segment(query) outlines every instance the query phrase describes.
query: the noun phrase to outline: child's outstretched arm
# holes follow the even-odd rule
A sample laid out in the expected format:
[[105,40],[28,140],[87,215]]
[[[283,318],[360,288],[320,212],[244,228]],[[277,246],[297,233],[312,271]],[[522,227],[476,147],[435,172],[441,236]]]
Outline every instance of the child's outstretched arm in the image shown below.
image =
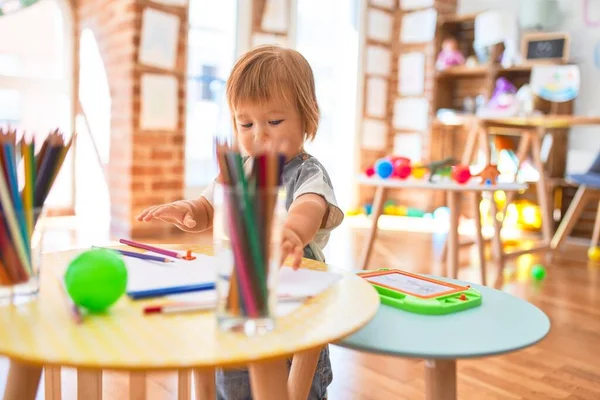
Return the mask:
[[283,227],[281,247],[282,257],[283,261],[289,256],[293,256],[293,268],[298,269],[302,259],[304,247],[311,242],[321,227],[325,215],[327,210],[327,204],[324,198],[316,194],[310,193],[298,197],[292,204],[289,209],[288,214]]
[[200,232],[209,228],[212,224],[214,211],[207,199],[202,196],[194,200],[182,200],[171,203],[150,207],[137,216],[138,221],[148,222],[154,219],[169,223],[172,223],[182,230],[188,232]]

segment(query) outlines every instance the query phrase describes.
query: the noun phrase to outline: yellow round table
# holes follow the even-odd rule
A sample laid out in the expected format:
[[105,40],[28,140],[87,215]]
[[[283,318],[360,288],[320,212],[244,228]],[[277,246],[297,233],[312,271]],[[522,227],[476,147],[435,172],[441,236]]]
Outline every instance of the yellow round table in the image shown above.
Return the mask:
[[[324,345],[338,340],[360,329],[376,314],[380,299],[372,286],[353,274],[344,272],[342,280],[289,315],[278,319],[275,330],[265,335],[254,337],[219,331],[213,312],[173,315],[144,316],[142,310],[150,301],[131,301],[124,296],[106,315],[87,316],[83,324],[77,325],[72,319],[57,278],[63,273],[70,261],[79,251],[45,254],[42,266],[41,289],[38,299],[26,305],[0,308],[0,354],[9,357],[11,362],[4,400],[34,400],[43,367],[46,368],[46,393],[52,398],[60,398],[60,366],[66,366],[78,368],[78,398],[88,400],[101,399],[101,369],[123,370],[131,372],[130,397],[138,399],[145,398],[145,372],[160,370],[179,370],[179,399],[190,398],[188,392],[190,371],[194,370],[197,398],[214,398],[214,368],[249,366],[254,399],[306,399],[320,350]],[[325,270],[328,266],[305,259],[304,268]],[[191,247],[196,252],[211,255],[212,247]],[[295,358],[289,376],[286,361],[292,354]],[[191,246],[170,246],[175,249],[187,249]]]

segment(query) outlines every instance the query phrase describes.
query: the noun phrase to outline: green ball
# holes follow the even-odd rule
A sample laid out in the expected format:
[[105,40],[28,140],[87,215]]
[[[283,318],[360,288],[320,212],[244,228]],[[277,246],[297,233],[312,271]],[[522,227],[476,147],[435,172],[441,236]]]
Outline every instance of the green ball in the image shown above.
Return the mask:
[[95,313],[103,312],[115,303],[126,292],[128,273],[121,255],[115,251],[103,249],[92,249],[81,254],[71,261],[64,277],[65,284],[68,294],[76,305]]
[[543,265],[539,264],[535,264],[537,265],[532,266],[531,273],[532,278],[535,280],[540,281],[544,279],[546,275],[546,271]]

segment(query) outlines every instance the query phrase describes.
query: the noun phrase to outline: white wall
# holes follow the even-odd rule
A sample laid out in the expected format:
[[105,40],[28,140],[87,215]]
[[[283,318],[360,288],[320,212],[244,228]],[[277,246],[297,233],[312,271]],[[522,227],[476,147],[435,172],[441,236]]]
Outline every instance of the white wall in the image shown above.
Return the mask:
[[[561,23],[556,30],[567,32],[571,35],[571,49],[570,60],[581,67],[581,89],[580,94],[575,103],[575,113],[581,115],[600,116],[600,0],[558,0],[562,13]],[[574,128],[571,133],[568,158],[568,172],[574,172],[587,169],[592,160],[600,149],[600,126],[598,127]],[[509,11],[517,15],[521,4],[529,0],[458,0],[458,13],[471,13],[494,8]]]

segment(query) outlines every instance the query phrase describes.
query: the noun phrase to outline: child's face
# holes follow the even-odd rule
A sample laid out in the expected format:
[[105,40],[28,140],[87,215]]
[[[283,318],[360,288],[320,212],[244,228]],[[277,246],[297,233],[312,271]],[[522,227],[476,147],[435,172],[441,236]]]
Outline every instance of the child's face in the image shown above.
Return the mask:
[[304,137],[303,126],[300,114],[294,106],[284,105],[280,102],[269,101],[264,103],[242,103],[234,112],[238,141],[241,148],[251,156],[265,148],[273,148],[284,154],[288,160],[296,155],[303,149]]

